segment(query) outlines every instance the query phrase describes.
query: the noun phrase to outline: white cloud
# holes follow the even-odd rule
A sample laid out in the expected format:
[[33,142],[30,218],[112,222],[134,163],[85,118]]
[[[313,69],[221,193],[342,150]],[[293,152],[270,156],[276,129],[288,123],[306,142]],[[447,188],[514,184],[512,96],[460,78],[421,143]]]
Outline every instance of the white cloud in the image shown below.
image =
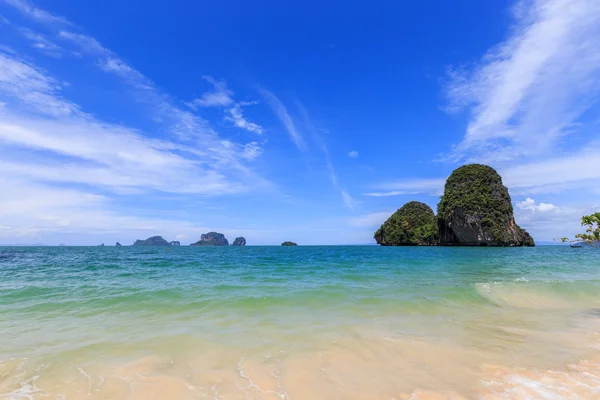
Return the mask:
[[393,214],[394,210],[389,210],[391,211],[386,211],[373,213],[362,215],[348,219],[348,224],[355,227],[368,228],[372,228],[379,227],[384,222]]
[[357,158],[359,155],[358,151],[350,151],[348,154],[349,157],[353,158]]
[[4,16],[1,14],[0,15],[0,24],[5,25],[11,25],[10,19],[9,21],[5,16]]
[[516,203],[517,208],[521,210],[529,210],[533,212],[543,212],[556,211],[560,211],[558,207],[550,203],[543,203],[536,204],[534,199],[528,197],[524,201]]
[[250,142],[245,145],[242,157],[250,161],[252,161],[259,157],[262,153],[262,148],[258,142]]
[[364,193],[365,196],[376,197],[385,197],[401,195],[414,194],[420,193],[419,189],[415,191],[404,191],[396,190],[398,191],[377,192],[370,192]]
[[256,102],[241,102],[236,104],[227,110],[230,115],[225,117],[226,120],[233,122],[236,127],[247,130],[254,133],[262,134],[264,131],[263,127],[253,122],[247,120],[243,115],[242,106],[257,104]]
[[410,179],[381,184],[374,186],[378,189],[383,190],[380,192],[374,192],[364,193],[368,196],[379,197],[400,195],[409,194],[426,193],[434,195],[442,195],[445,182],[445,178],[436,178],[434,179]]
[[313,139],[321,150],[324,156],[330,180],[334,189],[340,193],[344,206],[354,212],[355,210],[356,201],[352,198],[345,188],[341,187],[334,167],[331,159],[327,145],[322,137],[314,126],[305,107],[297,100],[297,106],[303,118],[306,128],[311,134]]
[[214,91],[204,93],[201,97],[195,99],[188,103],[187,103],[190,107],[195,109],[199,107],[214,107],[216,106],[225,107],[230,105],[234,102],[232,97],[234,93],[230,90],[229,90],[225,81],[219,81],[209,76],[204,76],[203,78],[213,85]]
[[54,79],[48,76],[38,69],[22,60],[7,54],[0,51],[0,93],[5,93],[18,99],[22,104],[27,106],[36,111],[55,116],[73,115],[79,113],[78,107],[60,96],[61,85]]
[[[246,192],[252,188],[266,187],[270,184],[239,162],[258,155],[260,150],[257,145],[253,149],[220,139],[213,133],[203,133],[205,140],[189,145],[166,140],[153,139],[136,130],[123,126],[105,123],[82,111],[79,106],[61,96],[62,87],[57,80],[35,65],[26,62],[13,55],[0,52],[0,95],[11,100],[0,109],[0,163],[4,176],[17,178],[26,183],[37,184],[84,185],[120,193],[136,193],[153,190],[171,193],[218,195]],[[183,112],[170,104],[152,85],[147,90],[152,95],[153,105],[176,118],[172,129],[194,130],[197,120],[190,114]],[[135,84],[144,82],[143,76],[130,68],[121,68],[128,80]],[[100,51],[93,45],[94,51]]]
[[22,35],[26,38],[31,41],[33,47],[38,50],[44,54],[55,58],[59,58],[63,57],[64,53],[64,49],[63,49],[45,36],[39,33],[27,28],[21,28],[20,31]]
[[[569,155],[549,157],[542,161],[522,162],[516,165],[498,169],[499,174],[503,177],[503,183],[509,188],[511,195],[518,195],[529,196],[541,193],[557,193],[569,191],[582,190],[588,193],[590,189],[600,186],[600,168],[596,167],[600,165],[599,145],[590,145],[589,147]],[[436,179],[409,179],[375,185],[381,191],[364,194],[371,196],[386,196],[419,193],[425,193],[433,195],[442,195],[446,177]]]
[[67,25],[72,25],[64,18],[55,16],[45,11],[34,6],[29,2],[25,0],[2,0],[7,4],[15,8],[30,18],[42,23],[50,24]]
[[452,109],[469,108],[472,113],[464,139],[452,154],[455,159],[474,159],[488,162],[509,160],[522,156],[531,156],[549,151],[559,138],[573,129],[584,112],[600,98],[600,3],[596,0],[536,0],[528,3],[520,3],[516,25],[508,39],[488,52],[474,69],[461,72],[456,70],[452,72],[453,79],[448,88]]
[[293,142],[300,151],[307,151],[308,149],[301,134],[297,129],[285,106],[274,94],[267,90],[261,88],[261,93],[266,99],[268,103],[277,117],[284,126]]
[[[237,163],[235,159],[236,153],[230,144],[219,139],[218,135],[210,127],[208,122],[176,106],[171,98],[159,90],[154,83],[138,71],[126,63],[110,50],[105,48],[94,38],[84,35],[65,31],[61,31],[58,36],[79,46],[84,53],[97,57],[96,65],[104,71],[115,75],[123,79],[123,81],[135,89],[135,100],[151,107],[159,120],[175,135],[184,140],[198,140],[198,144],[203,146],[211,156],[221,161],[228,162],[232,164]],[[238,153],[242,150],[237,148]]]
[[526,198],[525,200],[516,203],[515,212],[515,218],[518,223],[529,231],[536,240],[541,241],[550,241],[557,238],[566,237],[574,238],[576,233],[581,233],[582,231],[580,220],[583,215],[588,215],[600,210],[600,206],[589,206],[577,201],[573,201],[569,204],[562,204],[559,206],[549,203],[541,202],[537,203],[533,198]]

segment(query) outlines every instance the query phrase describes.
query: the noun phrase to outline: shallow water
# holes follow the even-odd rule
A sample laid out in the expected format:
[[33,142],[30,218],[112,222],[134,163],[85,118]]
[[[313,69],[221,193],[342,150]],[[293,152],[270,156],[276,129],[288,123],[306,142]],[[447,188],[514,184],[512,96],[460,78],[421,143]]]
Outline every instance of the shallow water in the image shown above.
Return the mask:
[[0,398],[15,399],[410,399],[600,399],[600,257],[597,250],[562,247],[510,248],[388,248],[371,246],[301,247],[75,248],[0,248]]

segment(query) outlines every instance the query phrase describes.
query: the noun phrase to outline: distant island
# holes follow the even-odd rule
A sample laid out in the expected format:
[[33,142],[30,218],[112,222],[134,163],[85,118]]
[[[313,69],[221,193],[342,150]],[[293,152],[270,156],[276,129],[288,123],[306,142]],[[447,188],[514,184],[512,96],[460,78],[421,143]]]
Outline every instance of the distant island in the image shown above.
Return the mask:
[[228,246],[229,242],[222,233],[213,232],[209,232],[205,234],[202,234],[200,240],[196,242],[191,244],[191,246]]
[[246,239],[243,237],[238,237],[233,241],[232,246],[245,246],[246,244]]
[[[214,232],[209,232],[203,235],[202,233],[200,240],[194,243],[190,244],[190,246],[228,246],[229,244],[228,240],[222,233]],[[161,236],[153,236],[143,240],[136,240],[132,246],[169,246],[176,247],[182,244],[178,241],[172,241],[170,242],[166,240]],[[243,237],[237,237],[232,244],[232,246],[246,246],[246,239]],[[120,247],[121,245],[118,241],[115,246]]]
[[424,203],[413,201],[407,203],[399,209],[373,234],[378,244],[385,246],[420,246],[424,245],[459,246],[536,246],[533,238],[523,229],[516,224],[510,195],[499,174],[491,167],[479,164],[469,164],[455,169],[446,181],[444,193],[438,205],[438,213],[436,217],[432,209]]
[[286,241],[282,243],[281,246],[297,246],[297,243],[289,241]]
[[161,236],[153,236],[145,240],[136,240],[133,246],[171,246],[171,243],[167,241]]

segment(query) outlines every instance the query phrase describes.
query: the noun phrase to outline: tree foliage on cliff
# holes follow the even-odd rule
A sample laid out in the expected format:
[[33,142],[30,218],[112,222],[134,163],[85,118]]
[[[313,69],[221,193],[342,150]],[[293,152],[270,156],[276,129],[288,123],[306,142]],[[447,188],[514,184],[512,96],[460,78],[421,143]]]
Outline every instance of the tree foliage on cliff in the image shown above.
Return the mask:
[[[460,212],[464,215],[478,221],[486,232],[490,234],[493,241],[500,244],[513,244],[514,239],[509,234],[507,227],[514,223],[513,208],[508,190],[503,184],[501,176],[492,168],[481,164],[469,164],[455,169],[446,182],[444,193],[438,206],[438,218],[442,221],[450,221],[456,212]],[[524,245],[534,245],[533,239],[527,232],[515,224]]]
[[375,232],[374,237],[378,244],[386,246],[421,245],[436,245],[438,241],[438,234],[437,221],[433,211],[429,206],[423,203],[415,201],[411,201],[400,208]]

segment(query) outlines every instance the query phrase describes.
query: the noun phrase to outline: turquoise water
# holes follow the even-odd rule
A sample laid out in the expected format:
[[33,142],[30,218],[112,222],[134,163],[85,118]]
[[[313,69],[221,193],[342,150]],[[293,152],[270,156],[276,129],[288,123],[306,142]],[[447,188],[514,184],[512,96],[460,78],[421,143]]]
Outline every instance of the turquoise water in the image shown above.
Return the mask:
[[400,248],[365,246],[247,247],[29,247],[0,247],[0,361],[0,395],[9,398],[148,398],[149,393],[156,398],[398,398],[418,390],[450,391],[466,398],[478,398],[485,378],[485,365],[542,370],[564,370],[568,364],[595,357],[599,343],[595,342],[600,314],[600,257],[597,250],[549,246],[530,248]]

